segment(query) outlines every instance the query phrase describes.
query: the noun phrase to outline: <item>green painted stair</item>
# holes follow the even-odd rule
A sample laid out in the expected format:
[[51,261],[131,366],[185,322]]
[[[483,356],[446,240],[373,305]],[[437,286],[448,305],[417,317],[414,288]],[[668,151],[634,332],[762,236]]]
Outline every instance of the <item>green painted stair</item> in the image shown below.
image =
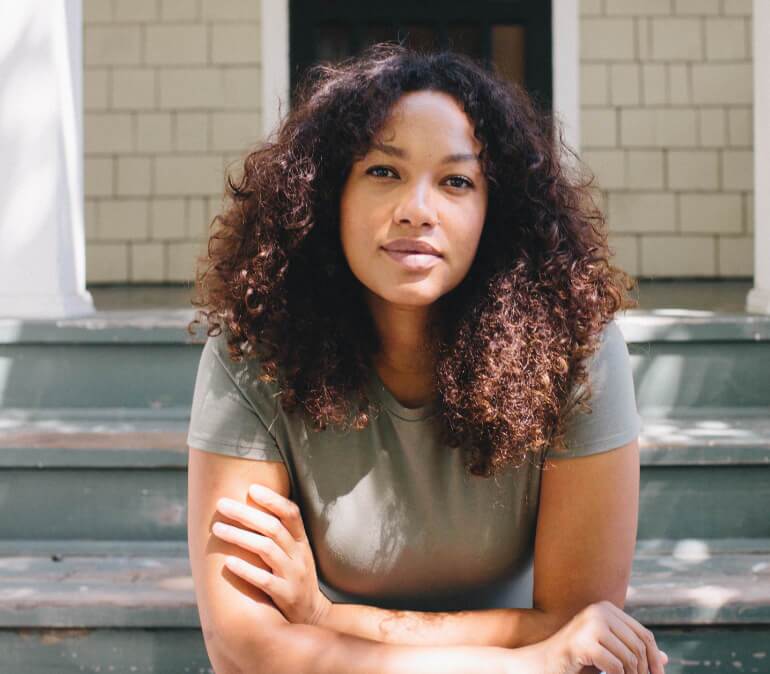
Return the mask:
[[[84,671],[155,672],[208,671],[185,546],[155,551],[148,544],[136,548],[131,556],[124,555],[126,546],[97,555],[0,557],[0,650],[4,664],[16,663],[19,671],[80,672]],[[707,545],[697,541],[656,541],[638,546],[626,606],[627,612],[653,629],[660,645],[672,658],[666,672],[744,671],[768,672],[768,652],[761,644],[770,644],[770,539],[723,542]]]
[[[90,318],[59,321],[0,321],[0,636],[0,672],[210,672],[200,635],[186,553],[186,434],[190,402],[203,335],[189,336],[185,330],[191,310],[101,312]],[[770,672],[770,414],[770,317],[671,311],[631,312],[618,318],[632,357],[638,406],[643,417],[639,536],[627,609],[652,629],[673,660],[666,672]]]
[[[197,364],[205,333],[200,328],[194,337],[184,329],[194,313],[188,310],[141,312],[103,312],[91,318],[50,321],[0,321],[0,375],[5,383],[0,389],[0,408],[134,408],[146,410],[189,406]],[[638,406],[643,416],[658,417],[698,414],[712,417],[724,410],[742,410],[766,417],[770,411],[770,317],[739,314],[627,312],[617,317],[632,358]]]
[[[139,414],[134,410],[104,408],[93,410],[4,410],[0,433],[0,493],[5,495],[0,531],[0,540],[83,539],[85,532],[91,540],[185,540],[186,521],[186,434],[189,409],[161,409]],[[642,469],[641,473],[639,538],[770,538],[770,419],[744,415],[727,418],[645,419],[640,441]]]

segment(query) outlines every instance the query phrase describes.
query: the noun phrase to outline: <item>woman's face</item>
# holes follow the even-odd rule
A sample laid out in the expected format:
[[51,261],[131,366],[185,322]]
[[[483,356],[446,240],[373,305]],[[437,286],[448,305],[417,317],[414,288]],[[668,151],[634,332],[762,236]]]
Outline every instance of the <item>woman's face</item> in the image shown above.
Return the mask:
[[343,251],[353,273],[369,292],[390,303],[411,306],[428,306],[458,285],[468,272],[477,251],[487,209],[487,182],[478,159],[481,144],[473,135],[472,124],[453,97],[444,93],[426,90],[405,94],[393,107],[389,119],[366,156],[354,163],[342,190],[340,209],[340,234]]

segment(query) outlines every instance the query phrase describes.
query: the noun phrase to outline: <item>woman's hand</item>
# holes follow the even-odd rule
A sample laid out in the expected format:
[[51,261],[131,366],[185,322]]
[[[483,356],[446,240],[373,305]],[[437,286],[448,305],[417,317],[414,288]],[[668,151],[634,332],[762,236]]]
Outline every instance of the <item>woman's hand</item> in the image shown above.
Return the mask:
[[575,616],[556,633],[536,646],[541,648],[543,674],[578,674],[585,667],[594,667],[609,674],[664,674],[664,666],[668,661],[668,656],[658,648],[652,633],[609,601],[602,601],[588,606]]
[[272,571],[271,573],[238,557],[226,557],[226,566],[234,573],[269,595],[288,621],[295,623],[320,624],[331,607],[331,602],[319,589],[314,559],[306,534],[299,509],[294,502],[266,487],[255,484],[249,488],[249,494],[254,501],[266,509],[269,513],[237,501],[224,498],[218,501],[217,508],[223,515],[238,522],[243,528],[216,521],[211,532],[220,538],[258,555]]

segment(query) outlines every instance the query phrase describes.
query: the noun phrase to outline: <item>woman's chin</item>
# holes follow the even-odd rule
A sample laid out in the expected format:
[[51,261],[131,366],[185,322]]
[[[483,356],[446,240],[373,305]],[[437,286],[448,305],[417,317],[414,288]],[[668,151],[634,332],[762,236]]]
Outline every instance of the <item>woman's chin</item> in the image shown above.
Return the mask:
[[417,308],[422,307],[428,307],[437,302],[442,295],[449,291],[443,279],[423,277],[410,280],[401,279],[397,281],[384,282],[380,279],[375,283],[369,285],[363,284],[368,294],[377,301],[400,306]]
[[402,306],[419,307],[428,307],[437,301],[441,295],[435,288],[425,287],[420,287],[420,284],[409,285],[405,284],[397,288],[392,288],[380,295],[380,297],[389,303]]

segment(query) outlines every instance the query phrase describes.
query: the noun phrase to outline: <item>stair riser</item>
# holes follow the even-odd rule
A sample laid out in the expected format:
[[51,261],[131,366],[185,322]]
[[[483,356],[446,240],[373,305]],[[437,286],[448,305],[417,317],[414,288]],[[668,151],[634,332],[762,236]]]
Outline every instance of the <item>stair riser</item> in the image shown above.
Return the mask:
[[0,630],[0,660],[3,664],[2,671],[15,674],[82,674],[86,672],[100,672],[112,674],[131,674],[212,673],[211,667],[200,630],[199,629],[42,629]]
[[[152,344],[133,343],[119,344],[38,344],[12,343],[0,345],[0,378],[6,382],[0,391],[0,407],[120,407],[145,408],[190,406],[201,345],[180,343]],[[770,342],[635,342],[628,345],[632,360],[638,408],[643,415],[664,413],[668,410],[706,410],[710,408],[763,408],[770,411]]]
[[190,406],[202,346],[198,345],[172,344],[13,344],[0,346],[0,407],[52,408],[125,407],[145,409]]
[[3,499],[3,516],[0,520],[0,539],[78,539],[103,540],[184,540],[186,536],[186,472],[182,470],[83,469],[79,470],[22,470],[11,469],[0,472],[0,493],[6,495]]
[[670,539],[693,538],[715,538],[770,537],[770,465],[721,466],[643,466],[641,472],[638,539],[659,538]]
[[770,342],[653,342],[628,344],[633,367],[637,406],[641,414],[655,416],[676,410],[695,412],[712,408],[763,408],[770,413]]
[[[186,535],[186,472],[182,469],[79,469],[43,470],[10,468],[0,471],[0,490],[4,514],[0,521],[0,538],[9,540],[60,539],[122,540],[184,540]],[[770,537],[770,465],[744,466],[642,466],[638,538],[745,538]]]

